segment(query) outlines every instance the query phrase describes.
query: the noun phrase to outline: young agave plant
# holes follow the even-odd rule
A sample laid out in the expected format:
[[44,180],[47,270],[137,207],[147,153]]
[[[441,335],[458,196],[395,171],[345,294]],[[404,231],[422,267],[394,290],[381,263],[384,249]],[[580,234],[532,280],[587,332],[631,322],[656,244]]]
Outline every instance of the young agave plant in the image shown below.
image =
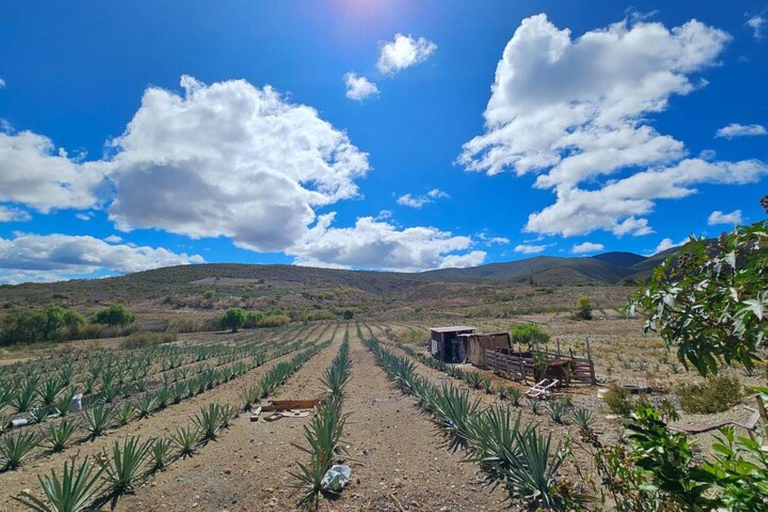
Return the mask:
[[138,412],[138,417],[141,419],[148,417],[155,408],[156,399],[150,394],[146,393],[138,400],[136,405]]
[[552,509],[558,510],[562,508],[555,487],[557,473],[565,457],[565,453],[557,447],[554,454],[550,454],[551,442],[551,434],[546,437],[538,433],[537,429],[530,429],[518,436],[517,444],[519,451],[518,456],[508,460],[506,465],[501,468],[501,472],[505,476],[506,482],[513,492],[536,507],[547,510]]
[[518,388],[510,387],[508,391],[508,395],[510,403],[517,408],[521,405],[523,394]]
[[559,424],[564,424],[569,408],[565,403],[554,400],[547,404],[547,410],[552,420]]
[[66,416],[75,403],[74,398],[76,394],[76,390],[73,388],[65,388],[59,395],[57,399],[54,404],[54,409],[58,412],[60,416]]
[[21,432],[14,437],[10,435],[6,435],[0,439],[0,454],[2,457],[2,470],[4,471],[17,469],[32,450],[39,445],[39,440],[32,432]]
[[199,413],[195,416],[194,421],[203,439],[207,441],[215,440],[222,425],[224,414],[222,408],[218,404],[212,403],[205,407],[201,408]]
[[529,397],[527,400],[533,414],[536,415],[540,414],[541,407],[542,403],[538,398],[533,398]]
[[84,425],[89,432],[89,437],[94,438],[103,434],[107,429],[115,416],[115,411],[112,407],[100,404],[92,407],[86,410],[83,415]]
[[156,439],[152,445],[151,452],[151,471],[155,472],[162,470],[166,467],[170,455],[171,443],[171,439],[160,438],[162,439]]
[[119,426],[124,426],[129,423],[135,411],[135,406],[130,403],[126,403],[118,409],[116,415],[117,422]]
[[483,387],[486,393],[491,395],[494,391],[494,387],[491,379],[490,378],[487,378],[483,379]]
[[90,464],[88,458],[85,458],[81,466],[76,469],[76,462],[73,458],[70,464],[65,462],[61,478],[53,469],[50,476],[38,477],[45,496],[45,502],[26,491],[17,497],[11,497],[36,512],[83,512],[89,509],[104,483],[102,477],[107,469],[103,467],[94,473],[94,468]]
[[63,389],[63,387],[56,378],[49,378],[43,382],[37,390],[40,399],[43,405],[53,405],[56,399]]
[[572,416],[574,421],[581,431],[586,432],[592,431],[597,420],[595,416],[592,412],[587,409],[583,408],[579,408],[574,411]]
[[49,431],[50,447],[53,452],[57,453],[62,451],[67,447],[71,440],[76,429],[76,423],[67,419],[64,419],[56,425],[49,425]]
[[259,388],[252,386],[244,389],[241,394],[242,408],[243,411],[249,411],[252,409],[252,405],[258,400],[260,392]]
[[474,389],[480,389],[483,385],[483,378],[476,372],[470,372],[466,374],[466,380],[469,385]]
[[107,469],[105,476],[108,483],[110,492],[114,495],[121,495],[132,491],[134,482],[140,477],[149,453],[152,443],[151,439],[142,443],[139,436],[133,436],[124,440],[122,446],[116,440],[112,446],[111,455],[104,449],[103,458],[107,460],[104,464]]
[[25,412],[29,410],[33,404],[36,392],[37,382],[37,377],[29,377],[21,382],[16,391],[11,402],[17,412]]
[[170,438],[171,442],[177,447],[181,456],[185,458],[193,454],[196,445],[200,439],[200,433],[198,428],[194,425],[190,425],[185,429],[179,427],[176,431]]

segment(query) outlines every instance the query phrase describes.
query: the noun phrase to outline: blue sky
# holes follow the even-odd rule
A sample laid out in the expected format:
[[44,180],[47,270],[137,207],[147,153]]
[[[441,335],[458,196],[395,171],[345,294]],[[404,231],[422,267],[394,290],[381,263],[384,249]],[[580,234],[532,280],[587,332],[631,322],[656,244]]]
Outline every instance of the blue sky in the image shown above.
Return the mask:
[[207,262],[286,263],[411,271],[503,261],[539,254],[574,256],[619,249],[646,254],[681,241],[690,233],[711,235],[764,216],[757,202],[766,193],[768,4],[764,2],[646,2],[639,6],[610,2],[401,2],[386,0],[341,0],[324,2],[112,2],[9,2],[0,21],[0,224],[0,283],[118,274],[168,264]]

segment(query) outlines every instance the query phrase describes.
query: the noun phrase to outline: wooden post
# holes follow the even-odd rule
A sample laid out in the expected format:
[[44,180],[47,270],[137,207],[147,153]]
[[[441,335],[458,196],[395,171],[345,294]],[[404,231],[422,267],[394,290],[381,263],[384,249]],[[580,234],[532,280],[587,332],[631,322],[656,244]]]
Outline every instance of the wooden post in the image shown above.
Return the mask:
[[559,359],[561,356],[560,342],[559,338],[556,339],[557,345],[557,355]]
[[589,338],[587,335],[586,340],[587,357],[591,362],[591,354]]

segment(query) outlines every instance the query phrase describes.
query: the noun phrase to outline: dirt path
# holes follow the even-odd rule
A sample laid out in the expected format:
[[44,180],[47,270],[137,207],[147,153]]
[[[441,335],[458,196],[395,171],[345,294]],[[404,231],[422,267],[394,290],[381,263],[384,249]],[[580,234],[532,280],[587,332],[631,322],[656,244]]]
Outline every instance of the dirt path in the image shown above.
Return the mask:
[[[306,421],[301,419],[285,419],[272,423],[262,421],[251,423],[246,415],[241,415],[218,440],[204,447],[192,458],[177,461],[166,471],[160,473],[136,491],[135,495],[123,498],[118,502],[117,509],[127,511],[188,510],[194,508],[205,511],[238,510],[283,510],[292,509],[296,500],[291,494],[292,477],[288,474],[295,462],[306,458],[306,454],[290,443],[304,444],[302,428]],[[322,393],[320,377],[335,356],[343,338],[344,328],[339,328],[331,345],[305,363],[275,395],[283,399],[312,398]],[[325,334],[330,335],[334,332],[330,330]]]
[[103,448],[111,446],[116,441],[132,435],[141,435],[144,440],[153,437],[166,437],[178,427],[184,427],[189,423],[190,419],[202,406],[212,402],[239,404],[240,394],[244,388],[255,385],[264,374],[280,361],[288,361],[296,352],[272,360],[260,367],[253,370],[246,374],[195,397],[186,399],[179,404],[173,405],[142,420],[135,420],[123,427],[114,430],[89,442],[74,445],[60,454],[54,454],[22,466],[18,470],[0,473],[0,511],[23,510],[18,502],[10,498],[26,489],[39,489],[38,475],[49,474],[52,469],[60,470],[64,462],[76,455],[80,457],[97,455]]
[[441,434],[425,414],[420,413],[412,399],[404,395],[391,384],[383,370],[378,367],[372,354],[361,344],[353,329],[350,333],[350,353],[352,361],[352,378],[347,386],[343,410],[350,415],[343,437],[348,446],[353,481],[344,491],[340,499],[323,507],[329,510],[354,510],[387,511],[410,510],[449,511],[505,510],[503,490],[492,491],[483,486],[476,464],[461,463],[462,453],[450,453],[445,447]]

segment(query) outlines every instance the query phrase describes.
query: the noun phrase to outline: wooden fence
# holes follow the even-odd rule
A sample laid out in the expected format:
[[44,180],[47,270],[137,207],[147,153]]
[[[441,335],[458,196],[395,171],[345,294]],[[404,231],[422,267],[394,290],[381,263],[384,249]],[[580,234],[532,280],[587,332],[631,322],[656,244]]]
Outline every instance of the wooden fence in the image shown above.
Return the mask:
[[[489,349],[486,352],[487,366],[497,374],[503,377],[527,383],[529,378],[533,381],[536,381],[535,366],[533,358],[507,354]],[[567,379],[571,382],[580,382],[595,385],[596,381],[593,361],[591,359],[560,355],[549,352],[543,352],[546,361],[564,360],[570,362],[570,371]]]

